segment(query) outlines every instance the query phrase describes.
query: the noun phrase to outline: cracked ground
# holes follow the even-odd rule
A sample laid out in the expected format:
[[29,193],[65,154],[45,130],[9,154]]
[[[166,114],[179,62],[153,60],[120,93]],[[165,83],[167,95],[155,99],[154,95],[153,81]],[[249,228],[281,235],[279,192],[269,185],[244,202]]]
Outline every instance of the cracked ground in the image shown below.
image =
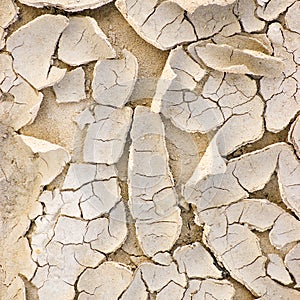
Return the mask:
[[0,0],[0,300],[70,300],[74,299],[117,300],[300,300],[300,1],[293,0],[19,0]]

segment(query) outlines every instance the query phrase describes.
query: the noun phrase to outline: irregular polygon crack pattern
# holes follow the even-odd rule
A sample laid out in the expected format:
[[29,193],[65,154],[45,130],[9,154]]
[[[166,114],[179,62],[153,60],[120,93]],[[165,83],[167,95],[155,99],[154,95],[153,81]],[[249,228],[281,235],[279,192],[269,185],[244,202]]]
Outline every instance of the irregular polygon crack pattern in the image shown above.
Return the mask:
[[[0,202],[3,217],[0,222],[2,237],[0,299],[47,299],[167,300],[226,299],[291,300],[300,299],[299,287],[300,235],[300,121],[299,83],[300,1],[264,0],[68,0],[0,0],[0,96],[0,156],[0,193],[4,200]],[[80,130],[76,130],[74,149],[65,139],[67,135],[54,122],[62,112],[62,121],[70,110]],[[141,66],[140,75],[159,78],[155,95],[150,108],[151,96],[135,86],[138,76],[138,59]],[[123,26],[122,16],[145,41],[162,50],[170,50],[166,65],[159,70],[147,69],[154,59],[166,56],[138,38],[129,26]],[[70,154],[62,147],[30,135],[54,141],[70,150]]]
[[29,82],[33,86],[38,90],[52,85],[61,80],[64,75],[66,70],[51,65],[51,60],[55,50],[56,46],[61,34],[67,26],[69,21],[66,17],[59,15],[51,15],[45,14],[24,25],[12,34],[7,41],[7,49],[11,54],[13,58],[13,67],[15,71]]
[[120,191],[116,176],[116,171],[114,166],[83,164],[71,164],[61,191],[57,189],[52,192],[48,191],[43,192],[39,200],[43,204],[44,214],[39,216],[34,220],[35,228],[31,238],[32,258],[39,264],[32,282],[37,286],[40,299],[49,299],[53,296],[52,289],[56,286],[61,286],[61,291],[56,295],[57,299],[73,299],[75,295],[74,286],[80,274],[88,268],[96,268],[105,258],[104,254],[113,252],[124,243],[127,233],[125,208],[120,196]]
[[210,4],[212,5],[202,6],[195,10],[192,14],[188,13],[188,17],[195,29],[197,35],[197,39],[202,39],[211,37],[217,34],[225,36],[229,36],[233,34],[241,31],[241,28],[237,18],[234,13],[234,4],[229,5],[225,6],[221,6],[214,4]]
[[[1,125],[2,132],[1,136],[6,135],[2,142],[4,146],[1,152],[1,200],[1,242],[2,247],[1,256],[1,286],[0,291],[1,299],[14,299],[14,296],[18,297],[24,295],[25,291],[24,287],[33,276],[35,272],[36,265],[31,258],[31,251],[29,243],[28,232],[31,226],[31,220],[42,214],[42,207],[36,200],[40,192],[44,185],[49,183],[55,177],[60,174],[63,168],[70,158],[66,150],[61,147],[49,143],[45,141],[12,133],[12,129],[8,129]],[[19,284],[21,280],[24,284]]]
[[138,106],[135,110],[131,133],[130,134],[132,141],[130,148],[128,172],[129,206],[135,222],[137,237],[141,247],[145,254],[150,257],[159,252],[170,250],[180,234],[181,222],[180,211],[177,205],[177,198],[172,177],[169,170],[168,161],[168,156],[165,143],[165,136],[164,127],[159,115],[155,113],[151,112],[149,108]]
[[267,184],[275,170],[277,165],[279,152],[289,147],[284,143],[278,143],[256,151],[231,160],[227,164],[223,160],[224,168],[222,173],[220,170],[212,170],[213,172],[206,172],[201,161],[192,176],[186,184],[183,190],[183,194],[188,201],[196,204],[199,211],[230,204],[238,201],[248,196],[250,192],[253,192],[261,189]]
[[261,31],[263,30],[265,26],[265,22],[256,16],[255,12],[256,10],[256,1],[254,0],[238,0],[235,2],[234,11],[235,15],[237,15],[242,25],[244,31],[247,32],[256,32]]
[[281,155],[287,151],[293,152],[287,144],[279,143],[229,161],[226,165],[226,171],[222,174],[209,175],[204,177],[193,176],[184,189],[184,194],[188,202],[196,204],[198,217],[204,224],[204,236],[203,240],[229,272],[231,276],[242,283],[255,295],[269,297],[273,294],[285,295],[286,299],[300,296],[297,292],[290,289],[284,289],[266,276],[265,264],[267,259],[262,253],[256,236],[251,230],[265,231],[271,229],[269,236],[271,242],[275,247],[280,249],[294,242],[299,241],[299,221],[282,209],[266,200],[258,199],[242,199],[252,192],[262,189],[269,180],[276,169],[280,167]]
[[110,44],[107,38],[98,25],[95,19],[88,17],[71,17],[69,20],[69,24],[63,32],[59,41],[58,50],[58,58],[64,62],[72,66],[77,66],[101,59],[110,58],[114,58],[116,55],[115,51]]
[[87,9],[94,9],[104,5],[112,1],[113,0],[20,0],[21,3],[31,6],[40,8],[45,7],[51,6],[56,7],[63,10],[72,12],[81,11]]
[[[157,299],[182,299],[182,296],[183,293],[187,284],[187,280],[185,274],[178,272],[176,264],[173,262],[167,265],[162,265],[151,263],[142,263],[138,268],[135,273],[134,277],[131,283],[120,299],[122,300],[137,299],[148,299],[148,295],[151,293],[157,293]],[[178,297],[179,294],[181,297]]]
[[297,44],[300,40],[300,34],[283,28],[280,23],[274,22],[268,28],[267,35],[271,42],[274,49],[274,55],[284,60],[285,66],[283,72],[272,78],[263,77],[260,81],[260,92],[266,102],[265,120],[267,130],[275,133],[280,131],[285,128],[300,109],[299,96],[299,77],[300,71],[299,67],[300,57],[299,50]]
[[107,300],[118,299],[123,292],[129,285],[132,279],[132,272],[125,266],[121,264],[114,262],[105,262],[98,267],[94,269],[87,269],[80,277],[78,284],[78,290],[80,293],[78,298],[79,300],[90,299],[100,299]]
[[290,6],[294,3],[298,1],[296,0],[287,0],[283,1],[279,0],[257,0],[258,6],[256,10],[257,16],[267,21],[271,21],[274,20]]
[[53,87],[56,97],[56,101],[59,103],[74,102],[78,102],[86,98],[85,89],[85,74],[82,68],[80,67],[66,73],[62,80],[55,84]]
[[0,54],[0,94],[1,102],[0,106],[1,122],[14,128],[14,130],[18,130],[24,126],[32,123],[36,117],[43,98],[43,94],[37,91],[22,78],[14,73],[12,66],[12,59],[10,55],[2,53],[4,54]]
[[196,37],[194,32],[193,25],[185,17],[184,11],[181,7],[174,3],[169,1],[165,1],[161,2],[157,0],[151,0],[146,3],[142,0],[138,0],[134,2],[127,0],[117,0],[115,4],[126,20],[142,38],[156,47],[162,50],[166,50],[184,42],[196,41]]
[[133,110],[129,107],[117,108],[109,107],[111,106],[96,105],[93,111],[94,115],[94,121],[90,124],[88,126],[84,144],[83,154],[85,162],[99,163],[112,164],[117,163],[122,155],[132,120],[132,116]]
[[[200,161],[206,168],[209,163],[216,163],[221,159],[220,156],[226,156],[241,146],[258,139],[263,135],[264,129],[263,119],[264,103],[260,97],[256,96],[257,90],[256,82],[245,75],[228,74],[215,71],[211,71],[206,76],[206,72],[180,47],[171,51],[161,77],[158,83],[156,93],[152,105],[152,110],[156,112],[160,112],[172,121],[174,125],[185,131],[206,133],[215,129],[219,128],[206,152],[204,158]],[[204,81],[203,88],[199,92],[198,83]],[[189,51],[193,51],[194,45],[192,45]]]
[[117,60],[99,60],[96,64],[94,71],[94,76],[92,84],[93,93],[93,97],[98,104],[113,106],[121,108],[126,104],[132,92],[137,79],[138,71],[138,63],[136,57],[127,50],[123,50],[123,54],[124,58]]
[[[265,292],[270,293],[276,289],[280,294],[281,287],[269,278],[266,275],[265,265],[267,258],[263,256],[256,236],[242,221],[238,220],[238,215],[235,223],[233,220],[229,221],[226,207],[220,211],[216,211],[212,210],[201,213],[200,216],[206,222],[204,233],[205,233],[204,240],[219,260],[229,272],[231,276],[243,284],[255,295],[263,296]],[[299,297],[297,292],[286,288],[283,292],[287,295],[293,295]],[[268,211],[264,211],[263,205],[260,210],[264,212],[262,218],[267,216]],[[274,213],[274,218],[269,220],[276,226],[276,218]],[[282,209],[279,216],[286,214]],[[252,200],[248,199],[247,202],[250,201],[249,206],[251,208]],[[274,209],[281,210],[274,205]],[[254,205],[260,200],[255,200]],[[256,222],[254,219],[254,226]]]
[[199,7],[210,5],[215,4],[213,5],[218,5],[223,6],[231,4],[237,0],[195,0],[191,1],[185,0],[170,0],[175,3],[176,3],[184,9],[190,13],[192,13]]

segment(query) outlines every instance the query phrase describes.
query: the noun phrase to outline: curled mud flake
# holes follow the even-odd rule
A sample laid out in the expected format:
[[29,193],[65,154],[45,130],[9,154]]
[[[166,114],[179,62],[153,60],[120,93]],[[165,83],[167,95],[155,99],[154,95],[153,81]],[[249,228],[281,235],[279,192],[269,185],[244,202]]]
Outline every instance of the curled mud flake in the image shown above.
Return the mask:
[[20,136],[16,136],[16,139],[23,143],[28,147],[29,153],[31,153],[39,171],[40,179],[43,186],[48,184],[57,176],[61,173],[64,167],[70,160],[70,156],[68,152],[63,148],[57,145],[48,142],[44,140],[41,140],[33,137],[22,135],[18,135]]
[[197,35],[197,39],[202,39],[211,37],[217,34],[225,36],[229,36],[241,31],[240,25],[236,16],[234,13],[234,4],[224,6],[220,6],[215,4],[210,4],[212,5],[202,6],[197,9],[191,14],[187,14],[189,19],[193,25],[195,29]]
[[21,3],[31,6],[39,8],[48,7],[54,7],[70,12],[74,12],[81,11],[87,9],[94,9],[102,6],[112,1],[113,0],[20,0]]
[[196,41],[196,38],[192,24],[185,17],[184,11],[181,7],[174,3],[169,1],[164,1],[160,3],[158,0],[147,1],[146,5],[142,0],[138,0],[134,3],[128,0],[116,0],[116,6],[128,22],[141,37],[156,47],[162,50],[166,50],[184,42]]
[[12,0],[2,0],[0,4],[0,27],[4,29],[8,27],[11,23],[15,21],[17,16],[18,10],[17,6],[15,4]]
[[299,288],[300,286],[300,244],[297,244],[296,246],[292,248],[288,254],[286,256],[284,260],[284,262],[287,267],[289,271],[293,276],[296,282],[295,288]]
[[[272,55],[273,51],[270,41],[268,39],[266,34],[251,34],[245,35],[239,33],[228,37],[220,36],[222,35],[217,35],[210,40],[216,44],[222,44],[230,46],[235,49],[244,50],[250,50],[262,53],[268,55]],[[188,48],[191,53],[197,61],[197,57],[195,51],[198,44],[204,44],[200,42],[189,44]]]
[[95,19],[88,17],[71,17],[69,20],[69,24],[63,32],[59,41],[58,50],[58,58],[64,62],[72,66],[75,66],[84,64],[101,59],[114,58],[116,55],[115,51],[109,43],[107,38],[98,25]]
[[191,0],[193,1],[187,0],[171,0],[171,2],[175,2],[185,10],[189,12],[189,13],[193,13],[197,8],[201,6],[216,5],[225,6],[231,4],[237,0]]
[[276,280],[285,285],[289,285],[289,284],[293,283],[291,277],[286,269],[286,268],[282,259],[278,254],[269,254],[268,257],[269,261],[267,267],[267,273],[272,279]]
[[248,74],[255,75],[273,77],[275,73],[280,75],[284,68],[284,65],[281,59],[276,57],[273,57],[257,51],[246,49],[237,49],[231,46],[224,44],[203,43],[199,43],[195,48],[197,54],[200,59],[209,67],[216,70],[223,72],[242,74]]
[[198,242],[192,244],[180,247],[175,250],[174,254],[174,258],[177,262],[179,271],[181,273],[186,273],[189,278],[202,278],[204,279],[208,277],[215,278],[222,278],[222,272],[215,267],[213,259],[207,250]]
[[271,21],[276,19],[280,14],[287,10],[287,8],[291,6],[294,3],[298,1],[294,0],[284,0],[286,1],[278,0],[258,0],[258,6],[256,10],[257,16],[267,21]]
[[236,3],[234,7],[234,12],[238,17],[241,23],[244,30],[245,31],[251,33],[251,32],[255,32],[263,30],[265,25],[265,22],[258,18],[255,13],[256,7],[256,1],[252,0],[237,0]]
[[123,50],[124,59],[115,60],[99,60],[96,64],[94,71],[94,78],[92,84],[93,93],[93,97],[99,104],[117,107],[122,108],[126,104],[130,97],[137,79],[138,71],[138,63],[136,57],[127,50]]
[[[199,212],[205,209],[227,205],[247,197],[249,192],[253,192],[262,189],[268,183],[277,166],[278,157],[280,152],[288,148],[287,143],[277,143],[262,149],[241,156],[226,163],[221,161],[219,166],[215,163],[208,160],[215,155],[207,156],[205,154],[189,180],[184,187],[183,194],[188,202],[196,204]],[[203,159],[207,160],[203,164]]]
[[114,108],[106,106],[98,105],[94,108],[95,122],[89,125],[87,131],[84,144],[84,161],[88,162],[97,163],[112,164],[117,163],[122,155],[132,120],[132,109],[128,107],[120,108]]
[[98,267],[94,269],[87,269],[80,277],[77,286],[78,290],[80,293],[78,299],[82,300],[85,299],[101,299],[105,300],[118,299],[126,288],[128,287],[132,280],[132,272],[127,268],[123,265],[115,262],[105,262]]
[[183,299],[184,300],[216,299],[229,300],[234,300],[235,290],[233,286],[229,281],[225,280],[216,280],[212,279],[198,280],[194,279],[194,280],[189,281],[189,286],[185,292]]
[[300,117],[299,115],[292,125],[289,132],[289,136],[288,138],[290,143],[293,144],[295,150],[298,157],[299,159],[300,157]]
[[53,88],[56,95],[56,100],[58,103],[77,102],[78,102],[86,98],[85,89],[85,74],[82,68],[78,68],[66,73],[62,80],[54,85]]
[[68,20],[66,17],[59,15],[49,15],[45,14],[24,25],[12,34],[7,41],[7,49],[11,54],[13,58],[13,66],[14,70],[38,90],[53,85],[62,79],[66,71],[65,69],[61,69],[51,65],[52,57],[55,53],[56,46],[61,34],[68,24]]
[[137,237],[142,249],[146,255],[151,257],[157,253],[170,250],[180,234],[181,222],[180,211],[177,204],[178,200],[174,187],[173,179],[168,166],[168,155],[165,142],[165,136],[164,127],[159,115],[150,111],[151,110],[145,107],[138,106],[135,110],[131,133],[132,144],[130,148],[128,174],[129,198],[129,206],[134,219],[137,233]]
[[266,184],[270,181],[270,179],[276,168],[280,152],[289,147],[284,143],[277,143],[259,150],[246,154],[238,158],[231,160],[229,164],[234,165],[234,169],[233,174],[238,180],[240,185],[247,191],[252,192],[263,189]]
[[[187,202],[191,203],[196,204],[198,212],[200,212],[209,208],[218,207],[232,203],[247,197],[248,193],[241,187],[236,178],[232,173],[229,168],[225,173],[212,175],[206,175],[202,179],[202,175],[198,174],[201,176],[199,179],[196,172],[184,187],[183,191],[183,195]],[[197,178],[200,180],[195,179]]]
[[269,201],[264,199],[246,199],[233,204],[225,209],[226,218],[228,219],[228,223],[232,224],[236,223],[245,224],[251,229],[263,232],[272,228],[276,220],[284,211],[276,205]]
[[300,218],[300,205],[299,201],[300,189],[300,161],[294,153],[292,149],[286,149],[286,151],[281,151],[278,164],[278,182],[281,196],[283,201],[289,209],[290,209]]
[[14,0],[2,0],[0,3],[0,49],[4,48],[5,44],[5,39],[6,33],[5,29],[14,22],[16,21],[18,13],[18,9],[16,5],[13,1]]
[[269,234],[270,240],[270,241],[277,249],[281,249],[287,245],[291,243],[296,242],[300,240],[300,222],[294,217],[288,213],[284,213],[279,216]]
[[280,131],[285,128],[300,109],[299,96],[300,69],[298,65],[300,61],[299,47],[297,45],[300,41],[300,36],[298,33],[289,31],[283,28],[279,23],[275,22],[269,26],[267,34],[271,42],[274,49],[274,55],[284,60],[285,67],[282,73],[275,77],[271,78],[267,78],[265,77],[260,80],[260,92],[266,102],[265,120],[267,130],[275,133]]

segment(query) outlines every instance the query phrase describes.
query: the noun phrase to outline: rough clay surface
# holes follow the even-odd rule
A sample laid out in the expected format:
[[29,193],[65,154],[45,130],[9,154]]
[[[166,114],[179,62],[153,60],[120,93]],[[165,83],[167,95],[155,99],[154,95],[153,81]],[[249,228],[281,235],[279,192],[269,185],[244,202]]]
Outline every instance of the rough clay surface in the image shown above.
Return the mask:
[[232,3],[236,1],[237,0],[194,0],[190,1],[186,0],[170,0],[175,3],[176,3],[180,6],[185,10],[191,13],[192,13],[199,7],[201,6],[214,5],[212,4],[224,6]]
[[100,59],[109,58],[115,58],[115,52],[102,31],[98,26],[97,22],[93,18],[87,17],[71,17],[68,26],[61,36],[58,45],[58,58],[64,62],[72,66],[76,66]]
[[97,8],[108,3],[112,1],[113,0],[21,0],[20,2],[27,5],[36,7],[41,8],[47,6],[51,6],[56,7],[63,10],[72,12],[81,11],[85,9],[90,9]]
[[0,299],[7,300],[84,300],[88,299],[121,300],[295,300],[300,298],[300,93],[300,40],[300,1],[260,0],[120,0],[112,1],[2,0],[0,4],[0,257]]

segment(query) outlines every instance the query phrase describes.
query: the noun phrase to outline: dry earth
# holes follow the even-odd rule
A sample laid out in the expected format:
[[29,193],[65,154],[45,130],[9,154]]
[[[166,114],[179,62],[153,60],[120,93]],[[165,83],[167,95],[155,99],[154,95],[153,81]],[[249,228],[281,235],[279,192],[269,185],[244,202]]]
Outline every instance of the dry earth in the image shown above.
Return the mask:
[[0,0],[0,279],[0,300],[36,299],[159,300],[251,300],[300,300],[300,30],[300,1],[257,0]]

